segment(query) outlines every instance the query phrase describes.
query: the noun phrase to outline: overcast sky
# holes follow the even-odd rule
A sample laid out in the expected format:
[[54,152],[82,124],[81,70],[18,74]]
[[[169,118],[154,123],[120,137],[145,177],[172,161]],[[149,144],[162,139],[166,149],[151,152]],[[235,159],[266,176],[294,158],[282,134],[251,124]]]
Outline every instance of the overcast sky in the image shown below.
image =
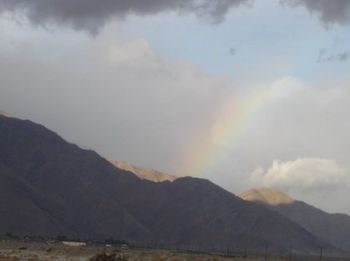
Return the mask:
[[350,1],[342,0],[152,0],[147,1],[137,0],[60,0],[0,0],[0,110],[12,116],[35,121],[53,130],[67,140],[87,149],[93,149],[108,159],[124,160],[142,167],[148,167],[176,175],[191,175],[206,178],[237,194],[252,187],[263,186],[280,189],[300,199],[332,212],[350,212],[350,137]]

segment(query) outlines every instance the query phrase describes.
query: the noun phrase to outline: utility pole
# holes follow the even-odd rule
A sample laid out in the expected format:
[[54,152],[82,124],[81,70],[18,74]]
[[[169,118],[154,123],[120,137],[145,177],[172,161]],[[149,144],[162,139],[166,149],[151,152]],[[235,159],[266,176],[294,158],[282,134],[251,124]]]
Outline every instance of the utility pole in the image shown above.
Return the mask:
[[323,255],[323,251],[324,247],[321,246],[320,249],[320,253],[319,260],[322,261]]
[[264,261],[267,261],[268,245],[265,245],[265,252],[264,257]]

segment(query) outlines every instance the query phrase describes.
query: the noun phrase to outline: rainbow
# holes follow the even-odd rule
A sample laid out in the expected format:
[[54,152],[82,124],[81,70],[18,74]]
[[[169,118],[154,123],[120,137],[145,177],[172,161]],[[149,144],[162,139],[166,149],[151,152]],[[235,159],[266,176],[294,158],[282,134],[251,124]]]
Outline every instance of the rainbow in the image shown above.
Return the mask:
[[240,99],[235,97],[228,100],[220,109],[220,116],[217,123],[212,130],[202,134],[197,134],[197,136],[191,144],[190,149],[186,154],[184,172],[185,173],[190,176],[202,176],[206,175],[208,171],[213,169],[216,165],[220,163],[225,156],[225,151],[220,144],[224,144],[232,146],[239,138],[253,117],[272,99],[278,90],[277,86],[272,86],[272,87],[260,89]]

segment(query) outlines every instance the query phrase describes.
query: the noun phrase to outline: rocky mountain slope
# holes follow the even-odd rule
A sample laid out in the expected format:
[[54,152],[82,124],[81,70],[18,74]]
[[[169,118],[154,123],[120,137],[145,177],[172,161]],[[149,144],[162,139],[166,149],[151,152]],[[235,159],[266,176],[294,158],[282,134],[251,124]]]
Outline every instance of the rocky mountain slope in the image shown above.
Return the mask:
[[142,244],[157,242],[172,247],[191,247],[195,246],[205,249],[217,248],[225,251],[228,247],[234,250],[248,249],[252,251],[263,252],[267,246],[270,252],[288,253],[292,247],[296,253],[313,254],[318,253],[320,245],[325,245],[329,254],[335,254],[336,250],[318,239],[300,226],[279,214],[261,205],[243,200],[207,180],[187,177],[179,178],[172,182],[152,182],[141,179],[129,172],[117,168],[94,152],[81,149],[75,145],[68,143],[56,134],[42,126],[32,122],[0,116],[0,234],[9,232],[19,235],[29,235],[51,237],[62,235],[75,238],[103,240],[112,237]]
[[295,200],[284,193],[265,188],[253,189],[243,193],[239,196],[243,199],[260,203],[274,210],[294,222],[300,225],[316,237],[346,251],[350,250],[350,216],[343,214],[331,214],[316,208],[304,202]]

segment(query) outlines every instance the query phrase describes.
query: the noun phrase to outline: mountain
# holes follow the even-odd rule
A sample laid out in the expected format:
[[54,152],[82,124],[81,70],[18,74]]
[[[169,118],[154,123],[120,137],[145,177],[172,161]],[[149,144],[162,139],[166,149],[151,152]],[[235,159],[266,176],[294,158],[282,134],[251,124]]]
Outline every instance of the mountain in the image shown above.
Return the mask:
[[170,182],[174,181],[177,177],[172,175],[167,174],[151,169],[138,167],[129,163],[128,163],[124,161],[116,160],[111,163],[114,165],[118,168],[121,169],[131,172],[140,178],[143,179],[155,182],[171,181]]
[[259,189],[252,189],[241,194],[240,197],[245,200],[250,201],[254,201],[264,203],[268,205],[275,206],[283,204],[289,204],[294,202],[294,199],[282,192],[269,189],[265,188],[261,188]]
[[77,145],[68,143],[52,131],[30,121],[0,116],[0,234],[9,232],[20,235],[51,237],[62,235],[72,238],[103,240],[107,238],[121,239],[140,244],[148,244],[160,243],[169,247],[199,247],[203,249],[215,249],[225,250],[229,247],[233,250],[244,250],[262,252],[268,247],[269,251],[281,254],[289,253],[290,249],[294,249],[295,253],[314,254],[318,253],[320,245],[325,246],[328,254],[339,253],[335,248],[319,240],[305,229],[274,211],[258,204],[245,201],[207,180],[188,177],[179,178],[171,182],[153,182],[139,178],[130,172],[117,168],[93,151],[80,149]]
[[267,206],[294,222],[300,225],[316,237],[337,247],[348,251],[350,248],[350,216],[343,214],[331,214],[319,209],[304,202],[295,200],[284,193],[265,188],[253,189],[243,193],[239,196],[243,199],[250,201],[258,202]]

